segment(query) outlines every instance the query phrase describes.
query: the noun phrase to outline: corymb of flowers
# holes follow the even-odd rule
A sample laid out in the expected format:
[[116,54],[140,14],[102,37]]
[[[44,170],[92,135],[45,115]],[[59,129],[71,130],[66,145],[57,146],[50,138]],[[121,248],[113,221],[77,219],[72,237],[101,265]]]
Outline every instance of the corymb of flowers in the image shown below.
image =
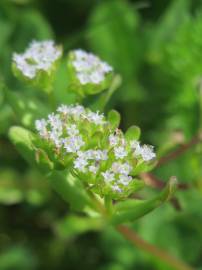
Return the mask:
[[113,111],[109,113],[107,118],[102,114],[98,112],[94,112],[80,105],[62,105],[57,108],[57,112],[49,115],[47,119],[36,120],[35,125],[38,134],[40,145],[44,145],[45,150],[48,154],[49,158],[62,164],[63,168],[68,168],[74,176],[78,177],[90,189],[101,196],[110,196],[114,199],[120,199],[128,197],[132,193],[137,190],[138,186],[142,186],[141,180],[134,178],[134,176],[146,170],[153,162],[156,156],[152,146],[146,145],[141,145],[137,138],[137,127],[131,127],[125,134],[118,128],[119,122],[119,116],[117,112]]
[[70,52],[68,56],[68,70],[73,84],[80,85],[83,92],[82,94],[93,94],[101,91],[109,86],[112,78],[113,72],[113,68],[107,63],[103,61],[97,56],[93,54],[80,49],[77,49]]
[[26,78],[31,80],[32,79],[36,78],[39,72],[43,71],[50,74],[54,66],[54,63],[60,58],[62,54],[62,50],[61,47],[55,45],[53,40],[49,40],[47,41],[32,41],[24,53],[20,54],[14,53],[13,56],[13,62],[14,72],[20,72],[21,75]]

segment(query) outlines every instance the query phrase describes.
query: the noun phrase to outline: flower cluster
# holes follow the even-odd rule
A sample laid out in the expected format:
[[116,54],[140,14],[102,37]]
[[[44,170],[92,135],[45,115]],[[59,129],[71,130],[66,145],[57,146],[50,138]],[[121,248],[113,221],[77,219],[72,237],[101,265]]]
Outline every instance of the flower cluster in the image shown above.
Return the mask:
[[136,184],[137,180],[133,178],[136,173],[136,169],[139,164],[146,164],[156,157],[152,146],[144,145],[142,147],[139,141],[127,138],[120,129],[114,128],[109,120],[102,114],[98,112],[94,112],[79,105],[62,105],[57,109],[57,113],[50,114],[47,119],[36,120],[35,125],[39,135],[40,140],[48,142],[47,144],[50,148],[48,152],[54,153],[58,159],[65,167],[69,167],[72,173],[88,184],[94,191],[102,196],[109,195],[115,199],[125,197],[132,193]]
[[49,71],[52,67],[53,64],[61,57],[62,53],[62,52],[61,48],[55,46],[54,42],[50,40],[48,41],[42,41],[40,42],[36,41],[32,41],[27,50],[22,54],[13,53],[13,61],[15,66],[22,74],[24,76],[29,79],[34,79],[39,71]]
[[112,67],[105,62],[100,60],[98,57],[91,53],[88,53],[80,49],[79,49],[72,51],[73,57],[73,59],[72,64],[75,70],[77,78],[78,78],[79,82],[83,85],[91,83],[92,84],[100,84],[101,82],[105,80],[105,78],[106,74],[107,74],[113,70]]

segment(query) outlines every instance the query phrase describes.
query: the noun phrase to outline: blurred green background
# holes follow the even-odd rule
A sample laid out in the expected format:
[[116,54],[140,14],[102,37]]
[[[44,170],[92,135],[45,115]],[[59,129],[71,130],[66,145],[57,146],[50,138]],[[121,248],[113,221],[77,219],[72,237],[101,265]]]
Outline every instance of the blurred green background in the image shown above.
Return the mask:
[[[115,108],[123,115],[121,125],[124,130],[132,124],[140,125],[143,135],[142,140],[155,146],[159,156],[163,156],[177,146],[191,139],[202,127],[202,1],[198,0],[147,0],[128,1],[117,0],[0,0],[0,75],[10,89],[20,91],[22,86],[12,75],[10,66],[13,51],[22,52],[31,40],[55,39],[58,43],[63,44],[65,53],[74,48],[81,48],[92,51],[111,64],[122,77],[123,81],[122,85],[112,98],[106,109]],[[171,269],[159,260],[132,246],[111,228],[99,232],[94,224],[77,216],[73,216],[68,206],[50,188],[44,177],[28,165],[19,155],[7,138],[8,129],[16,120],[11,108],[5,101],[0,84],[0,270],[45,270],[73,269],[124,270],[164,270]],[[198,144],[177,159],[155,170],[154,174],[165,181],[172,175],[176,175],[181,183],[187,183],[190,188],[186,190],[179,190],[176,195],[180,206],[177,210],[169,203],[136,222],[133,226],[143,238],[187,262],[197,269],[202,269],[202,145]],[[58,85],[62,84],[66,74],[61,72]],[[145,196],[152,196],[155,190],[145,191]]]

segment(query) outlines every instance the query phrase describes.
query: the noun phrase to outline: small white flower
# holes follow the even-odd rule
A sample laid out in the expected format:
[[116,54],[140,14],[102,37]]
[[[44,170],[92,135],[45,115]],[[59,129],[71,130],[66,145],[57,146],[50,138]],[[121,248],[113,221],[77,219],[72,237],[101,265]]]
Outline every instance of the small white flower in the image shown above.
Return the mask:
[[132,177],[124,174],[125,175],[120,175],[119,178],[118,182],[124,185],[125,186],[126,186],[132,181]]
[[81,84],[85,85],[85,84],[89,83],[98,84],[105,80],[105,76],[106,74],[112,71],[112,67],[107,64],[106,62],[102,61],[96,56],[91,53],[88,53],[82,50],[78,49],[73,52],[74,54],[75,59],[72,63],[72,64],[75,69],[77,77]]
[[118,185],[113,185],[112,188],[113,191],[120,193],[123,191]]
[[51,126],[53,130],[54,130],[61,134],[62,133],[63,125],[62,121],[61,120],[59,115],[57,114],[51,113],[53,114],[48,115],[48,122]]
[[36,130],[38,131],[40,136],[45,138],[46,136],[47,138],[48,133],[47,128],[47,124],[48,124],[46,120],[44,119],[40,119],[42,120],[36,120],[35,123]]
[[56,130],[52,130],[54,131],[49,132],[49,137],[52,142],[53,140],[53,142],[57,148],[60,148],[61,147],[63,142],[61,138],[60,139],[60,134],[58,134]]
[[62,105],[57,108],[57,112],[58,112],[62,113],[66,115],[70,113],[71,108],[69,106],[65,105],[62,104]]
[[99,114],[99,112],[93,113],[95,112],[89,111],[86,116],[87,119],[91,122],[92,122],[97,125],[102,125],[104,122],[104,116],[103,114]]
[[86,171],[86,167],[88,164],[87,160],[84,158],[79,157],[75,159],[74,162],[74,168],[78,170],[79,171],[84,172]]
[[27,50],[22,54],[13,53],[13,60],[18,69],[23,73],[23,75],[31,79],[33,79],[36,75],[36,73],[40,70],[48,71],[52,66],[53,63],[60,57],[62,53],[61,49],[56,47],[53,41],[40,41],[42,42],[33,41],[29,46]]
[[71,106],[71,110],[70,111],[72,115],[76,118],[80,118],[82,114],[85,114],[85,110],[83,106],[81,105],[74,105],[76,106]]
[[127,156],[127,152],[125,148],[123,146],[119,146],[119,147],[114,148],[114,153],[116,158],[118,159],[122,159]]
[[142,148],[141,155],[144,161],[149,161],[155,158],[156,157],[156,153],[155,155],[153,148],[154,150],[154,147],[149,145],[143,145]]
[[68,125],[66,129],[69,136],[74,136],[79,134],[79,130],[78,130],[76,125],[74,124],[70,124],[72,125]]
[[67,152],[71,153],[75,153],[80,150],[81,147],[85,144],[81,136],[79,135],[80,136],[68,137],[65,139],[63,141],[64,148],[65,148]]
[[95,150],[93,154],[94,158],[94,159],[99,161],[100,160],[107,160],[108,159],[108,155],[107,150]]
[[99,167],[94,165],[90,165],[88,168],[88,170],[94,174],[96,174],[99,168]]
[[131,170],[132,170],[132,166],[130,166],[127,162],[123,163],[118,162],[114,162],[112,165],[112,171],[117,174],[127,175],[130,174]]
[[115,180],[115,176],[114,173],[113,173],[108,170],[105,172],[103,172],[101,173],[103,177],[105,182],[111,182]]
[[117,135],[111,134],[110,134],[109,138],[109,142],[112,147],[113,147],[119,144],[120,140],[120,139]]

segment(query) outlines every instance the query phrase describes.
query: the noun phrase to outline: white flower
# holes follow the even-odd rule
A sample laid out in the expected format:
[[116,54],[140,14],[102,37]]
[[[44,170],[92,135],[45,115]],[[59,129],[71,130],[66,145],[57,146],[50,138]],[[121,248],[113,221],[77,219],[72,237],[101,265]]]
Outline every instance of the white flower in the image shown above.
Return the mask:
[[113,173],[108,170],[106,171],[101,173],[103,177],[105,182],[111,182],[115,180],[115,176],[114,173]]
[[75,153],[80,150],[81,147],[85,144],[81,136],[79,134],[78,136],[68,137],[63,140],[63,144],[65,149],[66,149],[67,152],[71,153]]
[[53,114],[49,114],[48,117],[48,123],[51,125],[52,129],[56,131],[61,134],[62,133],[63,125],[62,121],[61,120],[59,115],[57,114],[51,113]]
[[15,53],[13,55],[13,60],[16,66],[23,74],[25,76],[31,79],[33,79],[36,75],[36,73],[40,70],[48,71],[52,66],[53,63],[60,57],[62,53],[61,49],[56,47],[53,41],[49,40],[51,41],[42,41],[40,42],[34,41],[30,44],[28,48],[23,54],[19,54]]
[[112,185],[112,190],[116,192],[121,193],[123,191],[118,185],[114,185],[113,187]]
[[85,84],[89,83],[98,84],[105,80],[105,76],[106,74],[112,71],[112,67],[110,66],[105,62],[100,60],[98,57],[91,53],[88,53],[82,50],[78,49],[73,52],[75,58],[72,64],[75,69],[77,77],[81,84],[85,85]]
[[125,148],[123,146],[119,146],[119,147],[114,148],[114,153],[116,158],[118,159],[122,159],[127,156],[127,152]]
[[104,116],[103,114],[99,114],[99,112],[93,113],[95,112],[89,111],[86,116],[87,119],[91,122],[92,122],[97,125],[102,125],[104,122]]
[[108,158],[107,150],[95,150],[93,154],[93,155],[96,161],[97,160],[107,160]]
[[88,170],[94,174],[96,174],[99,168],[99,167],[94,165],[90,165],[88,168]]
[[86,171],[86,167],[88,164],[87,160],[85,158],[79,157],[75,159],[74,162],[74,168],[78,170],[79,171],[84,172]]
[[125,186],[126,186],[132,181],[132,177],[124,174],[125,175],[120,175],[119,178],[118,182],[124,185]]
[[49,132],[49,136],[50,140],[52,140],[56,147],[59,148],[62,146],[63,142],[61,138],[60,139],[60,135],[56,130],[52,130],[54,131]]
[[68,125],[66,129],[68,134],[68,135],[73,136],[78,135],[79,134],[79,130],[78,130],[76,125],[74,124],[70,124],[72,125]]
[[57,112],[63,113],[63,114],[67,115],[69,112],[70,114],[71,108],[72,107],[65,105],[62,104],[62,105],[57,108]]
[[38,131],[40,136],[45,138],[46,136],[47,138],[48,133],[47,128],[47,124],[48,124],[46,120],[44,119],[40,119],[42,120],[36,120],[35,123],[36,130]]
[[113,147],[119,144],[120,139],[117,135],[111,134],[110,134],[109,138],[109,142],[112,147]]
[[81,105],[74,105],[76,106],[71,106],[71,110],[70,111],[73,116],[78,118],[83,114],[85,114],[85,108]]
[[143,145],[142,148],[141,155],[144,161],[149,161],[155,158],[156,157],[156,153],[155,155],[153,148],[154,150],[154,147],[149,145]]
[[130,166],[127,162],[123,163],[118,162],[114,162],[112,165],[112,171],[117,174],[128,175],[131,171],[132,170],[132,166]]

